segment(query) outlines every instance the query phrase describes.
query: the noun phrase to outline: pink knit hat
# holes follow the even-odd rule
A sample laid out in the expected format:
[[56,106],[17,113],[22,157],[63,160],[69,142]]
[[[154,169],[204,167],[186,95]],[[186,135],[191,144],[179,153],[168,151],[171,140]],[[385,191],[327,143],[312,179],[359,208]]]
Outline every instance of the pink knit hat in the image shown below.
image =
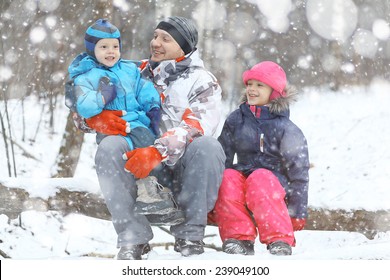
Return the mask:
[[270,101],[277,98],[286,96],[285,88],[287,83],[286,75],[282,67],[275,63],[271,61],[264,61],[255,65],[249,70],[245,71],[242,76],[244,84],[247,85],[248,80],[256,80],[266,84],[271,87],[273,91],[270,96]]

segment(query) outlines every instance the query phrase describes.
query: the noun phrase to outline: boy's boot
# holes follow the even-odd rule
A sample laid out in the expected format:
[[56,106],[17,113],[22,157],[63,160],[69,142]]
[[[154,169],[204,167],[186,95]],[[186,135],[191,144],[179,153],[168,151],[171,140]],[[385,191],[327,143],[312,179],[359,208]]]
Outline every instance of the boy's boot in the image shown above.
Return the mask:
[[136,201],[134,209],[135,213],[146,215],[165,215],[177,210],[178,208],[173,198],[173,194],[169,189],[164,187],[158,183],[156,177],[152,176],[147,177],[142,179],[138,179],[136,183],[138,188]]
[[156,226],[172,226],[180,224],[184,222],[185,220],[185,216],[183,211],[179,209],[175,209],[175,210],[167,214],[161,215],[151,214],[146,216],[151,225]]

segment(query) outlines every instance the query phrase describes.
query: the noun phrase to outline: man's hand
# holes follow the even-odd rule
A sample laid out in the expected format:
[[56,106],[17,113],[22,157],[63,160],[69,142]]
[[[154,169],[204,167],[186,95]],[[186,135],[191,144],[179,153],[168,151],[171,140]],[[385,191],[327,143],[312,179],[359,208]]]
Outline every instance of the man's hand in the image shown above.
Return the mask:
[[126,111],[119,110],[113,111],[107,110],[103,110],[101,113],[93,117],[86,119],[86,122],[89,127],[100,133],[108,135],[116,135],[120,134],[121,135],[126,136],[129,131],[130,133],[130,128],[127,122],[120,117],[126,114]]
[[144,148],[138,148],[123,154],[123,159],[127,161],[125,165],[125,171],[132,173],[136,178],[143,178],[147,177],[152,170],[159,164],[160,164],[162,160],[162,156],[159,152],[155,147],[148,147]]

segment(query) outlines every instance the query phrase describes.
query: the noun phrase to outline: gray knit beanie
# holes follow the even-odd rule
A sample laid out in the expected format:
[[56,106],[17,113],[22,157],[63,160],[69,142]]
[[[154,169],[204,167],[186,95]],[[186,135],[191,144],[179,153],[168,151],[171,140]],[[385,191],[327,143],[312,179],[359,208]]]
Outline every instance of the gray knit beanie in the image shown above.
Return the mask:
[[198,42],[198,32],[196,27],[193,21],[189,19],[182,17],[173,16],[166,19],[162,21],[157,25],[156,29],[161,29],[169,33],[175,40],[180,46],[186,55],[187,54],[195,50]]

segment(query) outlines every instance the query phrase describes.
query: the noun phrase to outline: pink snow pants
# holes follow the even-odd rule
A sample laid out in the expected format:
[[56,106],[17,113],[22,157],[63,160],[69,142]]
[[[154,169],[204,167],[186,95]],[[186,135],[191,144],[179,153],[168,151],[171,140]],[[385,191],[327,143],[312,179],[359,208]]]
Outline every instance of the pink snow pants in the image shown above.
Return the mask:
[[283,241],[294,247],[295,241],[294,234],[290,218],[285,201],[285,191],[277,178],[271,171],[264,169],[259,169],[255,171],[247,178],[237,171],[233,169],[225,169],[223,178],[214,210],[214,216],[215,220],[218,225],[221,238],[224,241],[230,238],[241,240],[255,240],[257,236],[257,228],[260,242],[267,245],[276,241]]

